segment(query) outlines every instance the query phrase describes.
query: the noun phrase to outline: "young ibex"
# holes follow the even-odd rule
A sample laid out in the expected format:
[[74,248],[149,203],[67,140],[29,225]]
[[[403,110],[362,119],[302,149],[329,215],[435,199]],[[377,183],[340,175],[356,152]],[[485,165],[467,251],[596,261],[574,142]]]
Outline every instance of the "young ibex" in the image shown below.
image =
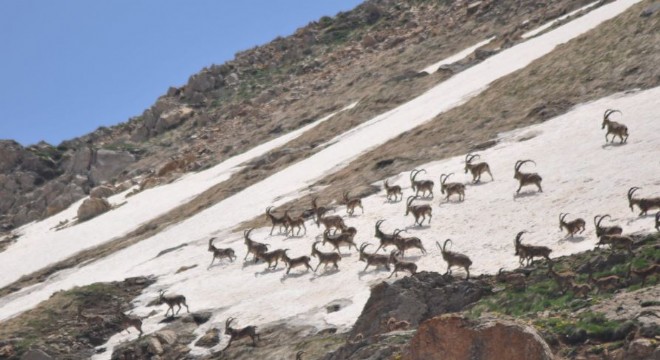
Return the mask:
[[334,237],[330,237],[329,230],[326,229],[323,234],[323,246],[328,241],[340,255],[341,253],[340,246],[348,246],[350,252],[351,247],[355,247],[357,250],[357,246],[354,241],[354,238],[357,232],[357,231],[354,227],[350,227],[341,232],[338,236]]
[[558,273],[554,271],[552,263],[550,263],[547,274],[553,278],[557,283],[559,287],[562,294],[564,294],[570,287],[570,282],[574,280],[576,276],[575,272],[570,271],[566,271]]
[[640,269],[633,269],[632,266],[632,262],[631,262],[628,269],[627,278],[630,279],[631,275],[634,274],[642,279],[641,287],[644,287],[646,278],[654,274],[660,274],[660,264],[656,263]]
[[178,305],[178,309],[176,315],[181,311],[182,305],[186,307],[187,312],[189,313],[189,309],[187,303],[186,305],[186,300],[185,296],[181,295],[164,295],[165,291],[161,290],[159,293],[159,303],[162,304],[164,303],[168,305],[168,310],[166,311],[165,318],[171,309],[173,318],[175,315],[173,307]]
[[224,258],[229,258],[233,262],[237,258],[233,249],[229,248],[217,248],[213,245],[213,241],[217,238],[215,237],[209,239],[208,251],[213,253],[212,260],[208,268],[212,266],[215,259],[218,259],[219,261]]
[[415,275],[417,271],[417,265],[414,263],[400,260],[396,257],[401,254],[398,250],[393,250],[390,255],[390,263],[394,264],[394,269],[388,278],[390,278],[394,275],[398,277],[397,273],[400,271],[408,271],[411,275]]
[[270,233],[271,236],[273,231],[275,227],[275,226],[279,226],[279,230],[281,234],[282,231],[282,227],[284,227],[286,233],[288,233],[288,224],[285,216],[279,217],[275,216],[271,211],[273,208],[273,206],[271,206],[266,209],[266,215],[270,220],[272,223],[272,227]]
[[369,254],[364,252],[365,248],[372,244],[366,243],[360,246],[359,252],[360,256],[359,257],[359,261],[363,261],[367,263],[363,271],[366,271],[369,266],[384,266],[387,271],[390,271],[389,263],[390,261],[390,257],[385,255],[375,254],[377,253]]
[[645,216],[649,210],[656,209],[660,209],[660,197],[650,198],[633,198],[635,192],[641,188],[637,187],[631,187],[628,192],[628,196],[629,204],[631,211],[634,211],[633,206],[637,205],[641,211],[639,216]]
[[380,244],[376,251],[377,253],[382,247],[385,251],[385,247],[390,246],[396,246],[396,241],[398,233],[403,230],[397,230],[392,234],[387,234],[380,230],[380,226],[385,220],[381,219],[376,222],[375,227],[375,233],[374,237],[378,238],[380,240]]
[[496,276],[496,280],[499,282],[509,284],[512,288],[517,290],[521,290],[526,288],[526,276],[521,273],[512,272],[504,273],[502,268],[500,268]]
[[406,330],[411,326],[410,322],[403,320],[400,321],[393,317],[391,317],[385,322],[386,328],[387,326],[388,331],[405,330]]
[[253,254],[253,257],[255,264],[258,260],[258,256],[260,253],[264,253],[268,251],[268,245],[253,240],[249,238],[250,232],[254,229],[249,229],[244,231],[244,242],[247,247],[247,252],[244,258],[244,262],[246,260],[249,254]]
[[431,180],[416,180],[417,175],[422,172],[426,172],[425,168],[420,170],[413,169],[410,174],[411,187],[414,192],[415,190],[415,196],[418,196],[420,191],[422,192],[422,196],[426,198],[426,192],[429,192],[429,197],[433,199],[433,192],[434,182]]
[[436,240],[436,245],[441,251],[443,259],[448,263],[446,274],[444,275],[451,274],[451,267],[456,266],[464,268],[467,273],[466,280],[469,280],[470,275],[469,268],[472,264],[471,259],[467,256],[463,254],[446,250],[446,246],[448,242],[453,242],[449,239],[447,239],[442,246]]
[[568,283],[568,287],[575,295],[576,296],[580,296],[584,298],[586,298],[591,291],[592,289],[590,285],[588,284],[579,284],[574,281],[575,280],[570,280]]
[[455,194],[459,196],[459,201],[464,201],[465,193],[465,184],[455,182],[451,183],[446,182],[449,177],[455,173],[451,173],[447,175],[441,173],[440,179],[441,189],[441,193],[443,194],[447,193],[445,200],[448,201],[450,196]]
[[287,265],[287,269],[286,274],[289,274],[290,270],[293,268],[304,265],[305,266],[307,270],[313,270],[313,269],[309,263],[310,263],[311,259],[309,256],[302,256],[295,258],[289,258],[286,252],[288,249],[284,251],[283,259],[282,257],[283,262]]
[[312,211],[314,215],[314,219],[318,224],[318,220],[324,216],[326,212],[332,210],[328,207],[320,206],[320,208],[317,204],[317,201],[318,197],[314,197],[312,200]]
[[481,157],[477,154],[467,153],[465,160],[465,173],[467,174],[468,171],[470,171],[473,177],[473,183],[477,183],[480,182],[481,175],[484,173],[488,173],[491,178],[491,181],[495,181],[490,169],[489,165],[485,162],[473,163],[471,161],[476,158]]
[[519,256],[519,262],[522,267],[524,260],[527,260],[527,267],[532,262],[534,257],[544,257],[549,263],[553,263],[549,257],[552,250],[547,247],[543,246],[523,245],[521,242],[522,235],[527,231],[520,231],[516,236],[514,241],[515,251],[515,255]]
[[[258,253],[257,257],[263,261],[267,263],[267,269],[275,269],[279,263],[279,259],[284,261],[285,253],[288,249],[278,249],[267,252]],[[273,261],[276,264],[272,265]]]
[[565,228],[568,236],[573,238],[574,234],[584,232],[586,223],[582,218],[578,218],[569,222],[565,222],[565,217],[570,213],[559,213],[559,228],[561,232]]
[[255,326],[247,326],[243,328],[237,329],[231,327],[231,322],[236,319],[230,317],[226,320],[225,327],[225,334],[229,335],[230,339],[228,344],[223,350],[229,348],[233,341],[238,340],[245,338],[250,337],[252,341],[252,345],[255,347],[257,346],[256,339],[260,340],[260,336],[256,333],[257,327]]
[[618,287],[622,279],[619,276],[615,275],[606,276],[594,279],[591,268],[589,270],[588,283],[589,281],[595,285],[597,289],[596,293],[599,294],[603,290],[609,290],[613,288]]
[[328,265],[332,263],[337,270],[338,268],[338,262],[341,261],[341,255],[337,253],[333,252],[329,253],[322,252],[317,249],[316,246],[320,241],[313,242],[311,255],[318,258],[319,262],[317,266],[314,270],[315,273],[323,263],[325,269]]
[[290,231],[292,236],[294,236],[294,229],[298,228],[295,236],[299,236],[302,229],[305,236],[306,232],[305,219],[301,216],[293,218],[289,215],[290,209],[285,211],[284,218],[288,227],[287,234],[288,236],[288,231]]
[[125,315],[120,309],[119,303],[116,306],[116,314],[119,321],[120,328],[124,331],[125,329],[130,334],[129,328],[132,327],[139,331],[139,337],[143,336],[142,325],[142,319],[136,316],[132,315]]
[[386,191],[388,201],[392,201],[392,197],[393,197],[395,202],[398,201],[402,200],[403,194],[402,196],[402,191],[401,187],[397,185],[391,186],[389,186],[388,181],[389,180],[385,180],[384,185],[384,187]]
[[92,315],[88,316],[83,314],[83,310],[82,306],[78,305],[77,308],[77,320],[79,321],[83,321],[89,325],[92,326],[96,326],[104,324],[105,321],[103,317],[96,315]]
[[333,235],[337,230],[341,229],[346,228],[346,226],[343,220],[340,216],[334,215],[330,216],[327,216],[319,218],[318,217],[316,223],[319,228],[322,223],[327,231],[328,230],[332,228],[334,228],[334,230]]
[[623,113],[618,110],[607,109],[604,114],[603,121],[601,129],[605,129],[607,125],[606,140],[606,144],[608,141],[608,135],[613,134],[611,141],[613,143],[616,136],[620,137],[620,144],[626,142],[629,135],[628,132],[628,128],[624,125],[614,121],[609,120],[609,116],[613,113],[617,112],[621,114]]
[[603,235],[599,238],[599,242],[595,245],[598,247],[601,245],[610,245],[611,252],[614,252],[615,248],[619,247],[620,248],[625,248],[631,256],[633,255],[632,246],[634,242],[632,238],[628,236],[618,235]]
[[412,205],[412,203],[418,196],[410,196],[407,200],[405,217],[411,212],[415,219],[415,225],[423,226],[421,225],[425,219],[428,214],[428,224],[430,225],[431,220],[432,216],[432,210],[431,206],[427,204],[421,205]]
[[518,194],[523,186],[532,185],[536,185],[539,192],[543,192],[541,185],[542,178],[539,174],[535,173],[526,173],[520,172],[520,168],[524,163],[529,162],[536,164],[533,160],[518,160],[514,167],[514,179],[519,180],[519,187],[516,192]]
[[421,250],[422,254],[426,254],[426,251],[421,240],[416,237],[401,237],[398,232],[395,231],[395,245],[400,253],[402,257],[405,257],[405,252],[407,249],[411,249],[415,248]]
[[359,207],[361,210],[362,215],[364,211],[362,204],[361,199],[356,197],[352,198],[349,197],[349,192],[344,192],[343,195],[343,200],[346,205],[346,207],[348,215],[352,216],[353,215],[356,208]]
[[606,218],[611,216],[608,214],[601,216],[597,214],[594,218],[594,224],[596,231],[596,235],[598,238],[603,235],[621,235],[623,231],[621,227],[617,225],[613,226],[601,226],[601,222]]

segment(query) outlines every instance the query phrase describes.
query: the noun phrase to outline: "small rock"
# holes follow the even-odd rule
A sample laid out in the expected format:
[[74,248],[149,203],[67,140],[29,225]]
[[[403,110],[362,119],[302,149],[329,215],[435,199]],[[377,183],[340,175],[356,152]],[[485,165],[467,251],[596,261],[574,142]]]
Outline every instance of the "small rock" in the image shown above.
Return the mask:
[[160,331],[155,334],[156,336],[160,341],[169,345],[176,343],[177,339],[177,335],[174,331],[170,330],[163,330],[161,331]]
[[82,203],[77,212],[79,222],[85,221],[95,217],[111,209],[112,207],[108,201],[104,199],[96,198],[88,198]]
[[205,335],[204,335],[195,343],[195,347],[196,346],[207,348],[210,348],[217,345],[220,341],[219,334],[219,330],[215,328],[211,328],[213,329],[208,330]]
[[148,341],[148,348],[150,353],[159,355],[164,353],[162,352],[164,352],[162,345],[158,339],[154,337],[150,337]]

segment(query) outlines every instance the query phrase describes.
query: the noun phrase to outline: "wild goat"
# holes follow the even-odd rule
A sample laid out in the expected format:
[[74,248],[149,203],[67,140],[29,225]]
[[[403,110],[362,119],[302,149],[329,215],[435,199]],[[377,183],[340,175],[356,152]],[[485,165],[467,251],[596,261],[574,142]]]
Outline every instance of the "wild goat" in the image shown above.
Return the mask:
[[596,293],[599,294],[603,290],[608,290],[619,285],[622,279],[619,276],[615,275],[606,276],[594,279],[591,268],[589,271],[588,281],[595,285],[597,289]]
[[366,271],[369,266],[384,266],[387,271],[390,271],[389,263],[390,261],[390,257],[374,253],[372,254],[365,253],[364,250],[371,244],[365,243],[360,246],[359,252],[360,256],[359,257],[359,261],[363,261],[367,263],[363,271]]
[[237,258],[233,249],[229,248],[217,248],[213,245],[213,241],[217,238],[214,237],[209,239],[208,251],[213,253],[212,261],[208,267],[209,268],[212,266],[215,259],[217,258],[219,261],[224,258],[229,258],[233,262]]
[[449,239],[447,239],[442,246],[436,240],[436,245],[441,251],[443,259],[447,262],[447,271],[444,275],[451,274],[451,267],[456,266],[464,268],[467,273],[466,280],[469,280],[470,275],[469,268],[472,264],[471,259],[467,256],[463,254],[446,250],[446,246],[448,242],[453,242]]
[[595,245],[598,247],[601,245],[609,245],[613,253],[616,247],[627,249],[628,253],[632,256],[633,255],[632,248],[634,241],[631,237],[627,236],[619,235],[603,235],[599,238],[599,242]]
[[660,264],[656,263],[640,269],[632,269],[632,261],[629,265],[627,276],[628,280],[631,276],[631,274],[634,274],[642,279],[641,287],[644,287],[646,278],[654,274],[660,274]]
[[514,289],[518,290],[526,288],[526,284],[525,275],[521,273],[512,272],[504,273],[501,267],[496,275],[496,280],[499,282],[508,284]]
[[315,273],[321,265],[324,264],[324,270],[331,262],[336,269],[338,269],[338,262],[341,261],[341,255],[337,253],[333,252],[329,253],[322,252],[317,249],[316,246],[321,241],[315,241],[312,246],[312,251],[311,255],[318,258],[319,262],[317,266],[314,270]]
[[385,220],[381,219],[376,222],[375,227],[375,233],[374,237],[378,238],[380,240],[380,244],[376,251],[377,253],[382,247],[385,251],[385,247],[390,246],[396,246],[396,241],[398,233],[403,230],[397,230],[392,234],[386,234],[380,230],[380,226]]
[[417,271],[417,265],[412,262],[403,261],[398,259],[397,256],[402,254],[398,250],[393,250],[390,255],[389,262],[394,265],[394,269],[388,278],[390,278],[394,275],[398,277],[397,273],[400,271],[408,271],[411,275],[415,275]]
[[229,348],[233,341],[242,339],[248,337],[250,337],[252,341],[252,346],[257,347],[256,340],[260,340],[260,336],[256,333],[257,327],[255,326],[247,326],[243,328],[237,329],[231,327],[231,322],[236,319],[230,317],[226,320],[225,327],[225,334],[229,335],[230,339],[228,344],[223,350]]
[[635,192],[641,188],[637,187],[631,187],[628,192],[628,196],[629,204],[631,211],[634,211],[633,206],[637,205],[641,211],[639,216],[645,216],[649,210],[656,209],[660,209],[660,197],[650,198],[632,198]]
[[410,196],[407,200],[405,217],[410,213],[412,213],[415,219],[415,225],[423,226],[421,225],[425,219],[428,214],[428,224],[430,225],[431,220],[432,216],[432,210],[431,206],[427,204],[421,205],[412,205],[412,203],[418,196]]
[[273,206],[271,206],[266,209],[266,215],[270,220],[272,223],[272,227],[270,233],[271,236],[273,231],[275,227],[275,226],[279,226],[279,230],[281,234],[283,226],[285,228],[285,232],[288,233],[288,224],[285,216],[279,217],[278,217],[271,212]]
[[253,257],[255,264],[258,260],[258,256],[260,253],[264,253],[268,251],[268,245],[253,240],[249,238],[250,232],[254,229],[249,229],[244,231],[244,242],[247,247],[247,251],[244,262],[249,254],[253,254]]
[[133,327],[139,331],[139,337],[143,336],[142,325],[142,319],[136,316],[132,315],[125,315],[120,309],[119,303],[116,306],[116,311],[117,319],[119,320],[119,324],[122,331],[125,330],[129,333],[131,332],[127,328]]
[[608,135],[613,134],[611,141],[613,143],[616,136],[620,137],[620,144],[626,142],[629,135],[628,132],[628,128],[624,125],[614,121],[609,120],[610,115],[616,112],[622,114],[622,112],[618,110],[607,109],[604,114],[603,121],[601,129],[605,129],[607,125],[607,131],[605,136],[607,144],[608,140]]
[[563,295],[570,287],[570,281],[574,280],[576,276],[575,272],[570,271],[558,272],[560,273],[554,271],[552,263],[551,262],[547,272],[548,276],[551,276],[557,283]]
[[[267,263],[267,269],[275,269],[279,263],[279,259],[284,261],[285,253],[288,249],[277,249],[267,252],[258,253],[257,257]],[[276,264],[272,265],[273,261]]]
[[565,213],[559,213],[559,228],[561,232],[564,228],[568,232],[567,236],[573,238],[574,234],[584,232],[586,223],[582,218],[578,218],[569,222],[564,221],[566,217],[570,213],[563,214]]
[[89,316],[83,314],[83,311],[82,306],[78,305],[77,308],[77,320],[86,322],[88,325],[93,326],[102,325],[105,321],[103,317],[97,315],[93,315]]
[[314,197],[312,200],[312,211],[315,217],[314,219],[318,222],[318,219],[322,218],[325,213],[331,210],[330,208],[322,206],[318,207],[317,202],[318,197]]
[[515,255],[519,256],[519,262],[521,266],[526,258],[528,267],[532,261],[534,257],[544,257],[549,263],[553,263],[549,257],[552,250],[547,247],[543,246],[523,245],[521,242],[522,235],[527,231],[520,231],[517,235],[514,241],[515,251]]
[[543,192],[541,185],[542,178],[539,174],[535,173],[526,173],[520,172],[520,167],[527,162],[530,162],[536,164],[533,160],[518,160],[514,167],[514,179],[517,179],[519,182],[519,187],[516,192],[518,194],[523,186],[532,185],[532,184],[537,186],[539,192]]
[[405,250],[415,248],[421,250],[422,254],[426,254],[426,251],[421,240],[416,237],[401,237],[395,230],[395,245],[401,254],[402,257],[405,257]]
[[292,268],[304,265],[305,266],[307,270],[313,270],[313,269],[309,263],[310,263],[311,259],[309,256],[302,256],[295,258],[289,258],[286,252],[289,249],[285,250],[284,249],[284,254],[282,259],[285,264],[287,265],[287,269],[286,274],[290,274],[289,273],[291,269]]
[[322,223],[327,231],[328,230],[332,228],[336,229],[333,231],[333,235],[337,230],[341,229],[346,228],[346,226],[343,220],[340,216],[334,215],[330,216],[329,216],[318,218],[317,219],[316,223],[319,228]]
[[586,298],[591,291],[592,289],[590,285],[588,284],[579,284],[574,281],[575,280],[570,280],[568,283],[568,287],[575,295],[576,296],[580,296],[584,298]]
[[386,189],[387,198],[390,202],[392,199],[390,198],[394,197],[394,202],[402,200],[403,194],[402,196],[402,191],[401,187],[397,185],[391,186],[389,186],[388,181],[389,180],[385,180],[384,185],[385,191]]
[[355,208],[359,207],[361,210],[362,215],[364,212],[363,206],[360,198],[350,198],[349,196],[349,192],[344,192],[343,195],[343,200],[346,205],[348,215],[353,215]]
[[470,171],[473,177],[473,183],[477,183],[480,182],[481,176],[484,173],[488,173],[491,178],[491,181],[495,181],[490,169],[489,165],[485,162],[473,163],[471,161],[476,158],[481,157],[477,154],[467,153],[465,160],[465,173],[467,174],[468,171]]
[[405,330],[406,330],[411,326],[410,322],[403,320],[400,321],[393,317],[388,318],[385,323],[388,331]]
[[423,169],[419,170],[413,169],[410,174],[411,187],[414,192],[415,190],[415,196],[418,196],[420,191],[422,192],[422,196],[426,198],[426,193],[428,190],[430,198],[433,198],[433,189],[434,185],[433,181],[429,180],[416,180],[417,175],[422,172],[427,172]]
[[185,296],[181,295],[164,295],[165,291],[161,290],[159,293],[159,303],[162,304],[164,303],[168,305],[168,309],[165,315],[166,318],[168,313],[171,309],[173,318],[175,315],[173,307],[178,305],[178,309],[176,315],[181,311],[182,305],[186,307],[187,312],[189,313],[189,309],[187,303],[186,305],[186,300]]
[[295,235],[300,237],[300,231],[304,229],[303,235],[306,234],[305,219],[301,216],[293,218],[289,215],[289,213],[290,209],[285,211],[284,217],[288,228],[287,235],[289,230],[291,232],[291,236],[294,236],[294,229],[297,228],[298,230]]
[[601,226],[601,223],[606,217],[612,217],[608,214],[601,216],[597,214],[594,218],[594,224],[596,231],[596,235],[598,238],[603,235],[621,235],[623,231],[621,227],[616,225],[614,226]]
[[326,229],[323,234],[323,246],[327,241],[334,247],[337,252],[341,254],[340,246],[348,246],[350,251],[351,247],[355,247],[357,250],[357,246],[354,241],[354,238],[357,232],[357,231],[354,227],[350,227],[345,230],[341,232],[338,236],[334,237],[330,237],[329,230]]
[[451,183],[446,183],[447,179],[454,173],[451,173],[447,175],[441,174],[440,178],[441,188],[441,193],[443,194],[447,193],[445,200],[448,201],[450,196],[455,194],[459,196],[459,201],[464,201],[465,193],[465,184],[455,182]]

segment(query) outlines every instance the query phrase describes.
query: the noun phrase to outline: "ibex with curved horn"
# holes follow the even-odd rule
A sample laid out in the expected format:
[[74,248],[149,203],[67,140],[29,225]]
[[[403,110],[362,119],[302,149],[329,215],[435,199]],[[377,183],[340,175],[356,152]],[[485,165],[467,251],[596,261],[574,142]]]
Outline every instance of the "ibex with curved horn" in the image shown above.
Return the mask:
[[380,240],[380,244],[376,251],[377,253],[382,247],[385,251],[385,247],[390,246],[396,246],[396,241],[398,233],[403,230],[395,230],[395,232],[391,234],[387,234],[380,230],[381,224],[386,220],[382,219],[376,222],[375,227],[375,232],[374,236]]
[[306,233],[305,219],[301,216],[303,215],[293,218],[289,214],[290,209],[287,209],[284,214],[284,218],[288,227],[287,236],[289,230],[292,236],[294,236],[294,231],[297,227],[298,230],[295,235],[296,236],[300,236],[301,229],[303,231],[303,235],[307,234]]
[[233,262],[237,258],[233,249],[229,248],[217,248],[213,245],[213,241],[217,238],[215,237],[209,238],[208,251],[213,253],[212,261],[208,267],[209,268],[212,266],[215,259],[221,260],[224,258],[229,258]]
[[598,238],[603,235],[621,235],[623,231],[621,227],[617,225],[611,226],[601,226],[601,222],[608,217],[611,219],[611,216],[608,214],[602,216],[597,214],[594,218],[594,224],[596,232],[596,235]]
[[405,217],[410,213],[412,213],[415,219],[415,225],[423,226],[421,225],[425,219],[428,214],[428,224],[430,224],[432,216],[432,210],[431,206],[427,204],[421,205],[412,205],[412,202],[418,197],[414,196],[410,196],[407,200]]
[[244,262],[246,260],[249,254],[253,254],[253,259],[256,264],[257,260],[258,262],[259,254],[264,253],[268,251],[268,245],[263,243],[258,242],[250,239],[250,234],[253,229],[252,228],[244,231],[244,242],[247,247],[247,252],[244,258]]
[[335,215],[331,215],[333,216],[328,216],[317,218],[316,224],[320,229],[320,225],[323,224],[326,230],[330,230],[328,229],[334,228],[333,235],[338,230],[346,228],[346,226],[341,216]]
[[287,249],[285,250],[284,249],[284,254],[282,259],[285,264],[287,265],[287,269],[286,274],[289,274],[290,270],[293,268],[304,265],[305,266],[307,270],[313,270],[313,269],[309,263],[310,263],[311,259],[309,256],[302,256],[295,258],[289,258],[285,251],[289,250]]
[[481,176],[484,173],[488,173],[491,178],[491,181],[494,181],[494,178],[490,170],[489,164],[485,162],[473,163],[472,164],[472,160],[481,157],[477,154],[467,153],[465,160],[465,168],[464,168],[466,175],[469,170],[473,177],[473,183],[477,183],[480,182]]
[[143,335],[142,326],[142,319],[134,315],[128,315],[123,313],[120,308],[120,304],[118,302],[116,305],[116,314],[119,321],[120,328],[124,331],[131,332],[127,328],[133,327],[140,332],[139,333],[138,337],[141,337]]
[[581,233],[585,231],[586,222],[582,218],[578,218],[569,222],[564,221],[566,217],[570,213],[559,213],[559,228],[561,232],[565,228],[568,236],[573,237],[575,233]]
[[388,201],[391,201],[393,196],[395,202],[398,201],[402,200],[403,195],[402,194],[402,190],[400,186],[396,185],[390,186],[387,179],[386,181],[385,179],[384,186],[384,187],[386,191]]
[[514,179],[517,179],[519,182],[519,187],[516,192],[518,194],[523,186],[532,185],[536,185],[539,192],[543,192],[541,185],[542,178],[539,174],[535,173],[524,173],[520,171],[520,167],[525,163],[530,162],[536,165],[535,161],[527,159],[529,160],[518,160],[514,167]]
[[446,182],[449,177],[455,173],[451,173],[447,175],[441,174],[440,178],[441,188],[441,193],[443,194],[447,193],[445,200],[448,201],[450,196],[455,194],[459,196],[459,201],[464,201],[465,193],[465,184],[455,182],[451,183]]
[[233,341],[242,339],[248,337],[250,337],[252,341],[252,346],[257,347],[256,340],[260,340],[260,336],[256,333],[257,327],[255,326],[247,326],[243,328],[237,329],[231,327],[231,322],[235,320],[232,316],[226,320],[225,327],[225,334],[229,335],[230,339],[228,344],[223,350],[229,348]]
[[357,250],[357,246],[354,241],[354,238],[357,232],[357,231],[354,227],[350,227],[345,230],[341,232],[338,236],[334,237],[330,237],[329,230],[326,229],[323,234],[323,240],[322,244],[325,245],[326,242],[329,242],[334,248],[337,252],[341,254],[340,247],[343,246],[348,246],[350,252],[351,247],[355,247]]
[[388,272],[390,269],[389,264],[390,260],[390,256],[382,255],[376,253],[370,254],[364,252],[365,248],[372,244],[366,243],[360,246],[359,252],[360,256],[359,257],[359,261],[363,261],[367,263],[363,271],[366,271],[369,266],[384,266]]
[[611,251],[614,252],[616,248],[625,248],[632,257],[633,253],[632,248],[634,241],[630,236],[616,235],[603,235],[599,237],[599,241],[596,245],[596,247],[600,247],[600,245],[610,245]]
[[177,316],[182,308],[182,305],[186,307],[187,312],[189,313],[189,309],[186,300],[185,296],[176,294],[170,295],[164,295],[165,291],[161,290],[159,293],[159,301],[162,305],[164,303],[168,305],[168,310],[166,311],[165,318],[171,309],[172,317],[176,316],[175,315],[173,307],[178,305],[178,309],[176,314]]
[[426,192],[428,191],[431,199],[433,197],[433,190],[434,184],[432,180],[416,180],[417,175],[422,172],[426,172],[425,169],[416,170],[418,169],[413,169],[410,174],[411,187],[414,192],[415,190],[415,196],[418,196],[420,191],[422,192],[422,196],[426,198]]
[[616,112],[622,114],[622,112],[618,110],[607,109],[604,114],[603,118],[602,129],[604,129],[607,125],[607,131],[605,136],[607,144],[608,140],[608,135],[613,134],[611,141],[613,143],[616,136],[620,137],[620,142],[621,144],[626,142],[629,135],[628,132],[628,128],[624,125],[614,121],[609,120],[610,115]]
[[271,212],[273,208],[273,206],[271,206],[266,209],[266,215],[270,220],[272,223],[272,227],[270,233],[271,236],[273,231],[275,227],[275,226],[279,226],[279,230],[281,234],[283,226],[285,229],[286,233],[288,233],[288,224],[285,217],[286,216],[278,217]]
[[532,262],[534,257],[544,257],[549,263],[553,263],[549,257],[549,256],[552,251],[550,248],[544,246],[524,245],[521,242],[522,235],[528,231],[520,231],[516,236],[514,241],[515,251],[515,255],[519,256],[519,262],[521,266],[524,260],[527,259],[527,267]]
[[633,198],[635,191],[642,189],[638,187],[633,187],[628,190],[628,196],[629,204],[631,211],[634,211],[633,205],[637,205],[640,210],[641,210],[639,216],[645,216],[649,210],[656,209],[660,209],[660,197],[650,198]]
[[325,213],[331,210],[330,208],[322,206],[318,207],[317,202],[318,197],[314,197],[312,200],[312,210],[315,217],[315,222],[316,220],[318,223],[318,219],[322,218]]
[[444,275],[451,274],[451,267],[456,266],[464,268],[467,273],[466,280],[469,280],[470,275],[469,268],[472,264],[471,259],[467,256],[463,254],[446,250],[446,246],[448,242],[452,243],[451,239],[446,239],[442,247],[436,240],[436,245],[441,251],[443,259],[448,263],[446,274]]
[[401,271],[408,271],[411,275],[415,275],[417,271],[417,265],[412,262],[402,261],[396,257],[402,254],[398,250],[393,250],[390,255],[389,262],[394,265],[394,269],[388,278],[390,278],[394,275],[398,277],[397,273]]
[[317,249],[316,246],[320,241],[313,242],[311,255],[318,258],[319,262],[317,266],[314,270],[315,273],[323,263],[325,269],[328,265],[332,263],[337,270],[338,268],[338,262],[341,261],[341,255],[337,253],[333,252],[329,253],[322,252]]
[[362,215],[364,212],[363,206],[360,198],[354,197],[353,198],[349,197],[349,193],[348,191],[343,193],[343,200],[346,205],[346,207],[348,215],[353,215],[356,208],[359,207],[361,210]]
[[406,250],[415,248],[421,250],[422,254],[426,254],[426,251],[423,245],[422,240],[417,237],[404,237],[400,236],[398,232],[395,231],[395,245],[400,253],[402,257],[405,257],[405,252]]

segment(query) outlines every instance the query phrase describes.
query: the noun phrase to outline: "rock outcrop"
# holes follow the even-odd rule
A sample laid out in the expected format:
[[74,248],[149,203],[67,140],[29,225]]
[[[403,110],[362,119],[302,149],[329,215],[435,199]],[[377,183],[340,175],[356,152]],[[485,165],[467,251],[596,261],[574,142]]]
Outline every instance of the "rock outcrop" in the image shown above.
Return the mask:
[[112,207],[106,199],[102,198],[88,198],[83,202],[79,208],[77,213],[79,222],[85,221],[95,217],[110,210]]

